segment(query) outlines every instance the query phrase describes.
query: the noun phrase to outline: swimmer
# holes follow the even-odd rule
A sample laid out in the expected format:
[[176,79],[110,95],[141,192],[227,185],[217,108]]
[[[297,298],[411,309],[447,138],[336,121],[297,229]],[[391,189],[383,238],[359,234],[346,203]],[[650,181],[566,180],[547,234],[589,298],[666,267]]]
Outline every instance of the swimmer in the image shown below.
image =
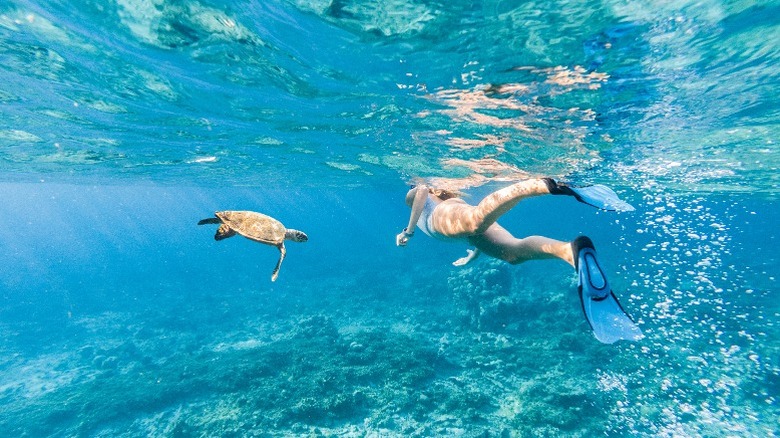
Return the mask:
[[406,196],[406,203],[412,210],[408,225],[396,237],[396,245],[406,246],[416,227],[431,237],[444,240],[461,239],[471,244],[475,249],[467,249],[467,255],[452,263],[456,266],[463,266],[473,261],[482,253],[512,264],[518,264],[531,260],[558,258],[574,267],[578,275],[578,289],[584,313],[597,339],[605,343],[612,343],[618,340],[637,340],[642,337],[641,331],[622,308],[610,287],[604,272],[598,263],[594,246],[589,237],[581,236],[568,243],[541,236],[532,236],[517,238],[497,223],[498,219],[524,199],[548,194],[572,196],[580,202],[608,211],[632,211],[634,207],[620,199],[611,189],[602,185],[575,187],[546,178],[522,181],[491,193],[475,206],[468,204],[454,192],[428,187],[424,185],[413,186]]

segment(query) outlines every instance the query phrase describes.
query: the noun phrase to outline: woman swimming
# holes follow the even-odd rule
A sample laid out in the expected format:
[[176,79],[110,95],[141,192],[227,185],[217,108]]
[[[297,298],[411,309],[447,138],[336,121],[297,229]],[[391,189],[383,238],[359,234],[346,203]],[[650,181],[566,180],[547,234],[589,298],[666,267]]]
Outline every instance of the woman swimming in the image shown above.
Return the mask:
[[462,239],[474,246],[474,250],[469,249],[466,256],[455,261],[454,265],[461,266],[473,261],[481,252],[515,265],[530,260],[557,258],[568,263],[577,270],[579,278],[579,290],[585,314],[598,339],[608,344],[620,339],[637,340],[642,333],[620,306],[610,288],[605,275],[596,258],[594,246],[588,237],[580,236],[569,243],[542,236],[532,236],[517,238],[497,223],[498,219],[525,198],[549,194],[573,196],[579,201],[601,209],[613,211],[630,211],[634,208],[623,201],[608,187],[601,185],[582,187],[572,187],[549,178],[523,180],[492,193],[475,206],[467,203],[453,192],[433,188],[423,185],[413,186],[406,196],[406,204],[412,209],[408,225],[396,237],[396,245],[406,246],[416,227],[429,236],[439,239]]

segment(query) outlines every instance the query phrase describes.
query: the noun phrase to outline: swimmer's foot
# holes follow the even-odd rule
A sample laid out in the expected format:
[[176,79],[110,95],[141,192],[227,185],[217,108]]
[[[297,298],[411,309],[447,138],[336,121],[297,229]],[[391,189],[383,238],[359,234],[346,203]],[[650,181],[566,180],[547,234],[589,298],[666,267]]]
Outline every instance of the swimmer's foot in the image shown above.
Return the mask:
[[611,291],[605,274],[600,267],[596,258],[595,249],[591,240],[585,236],[580,236],[571,242],[572,251],[574,262],[578,275],[578,287],[581,294],[586,294],[588,298],[598,301],[605,299]]
[[562,182],[557,182],[551,178],[542,178],[550,193],[554,195],[565,195],[572,196],[580,202],[607,211],[633,211],[635,208],[628,203],[620,199],[614,191],[608,187],[600,184],[582,187],[574,187]]
[[610,344],[620,340],[638,340],[643,336],[640,329],[623,309],[610,287],[605,274],[598,262],[592,241],[587,236],[580,236],[571,242],[573,258],[578,277],[578,291],[584,314],[596,337],[601,342]]

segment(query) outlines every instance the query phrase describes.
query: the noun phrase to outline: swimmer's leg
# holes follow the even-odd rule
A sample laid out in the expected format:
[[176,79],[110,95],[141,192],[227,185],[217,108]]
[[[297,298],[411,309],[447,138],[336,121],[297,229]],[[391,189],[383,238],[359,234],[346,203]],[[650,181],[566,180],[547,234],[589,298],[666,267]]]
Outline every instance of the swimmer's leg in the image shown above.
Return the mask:
[[523,238],[516,238],[496,222],[483,233],[468,238],[469,242],[488,255],[505,261],[512,264],[518,264],[533,260],[551,259],[556,258],[564,261],[574,267],[574,262],[572,254],[572,248],[570,243],[557,240],[542,236],[530,236]]
[[492,225],[504,214],[510,210],[522,200],[531,197],[543,195],[551,193],[545,179],[532,179],[521,181],[512,185],[496,191],[484,198],[473,210],[475,228],[474,234],[482,233]]
[[581,202],[608,210],[632,210],[633,207],[619,199],[616,194],[607,187],[599,185],[576,188],[557,182],[550,178],[522,180],[521,181],[496,191],[487,196],[476,206],[467,205],[463,200],[455,198],[447,200],[438,205],[432,215],[431,225],[436,231],[445,236],[452,237],[466,237],[483,233],[490,227],[503,215],[524,199],[547,194],[566,195],[572,196]]

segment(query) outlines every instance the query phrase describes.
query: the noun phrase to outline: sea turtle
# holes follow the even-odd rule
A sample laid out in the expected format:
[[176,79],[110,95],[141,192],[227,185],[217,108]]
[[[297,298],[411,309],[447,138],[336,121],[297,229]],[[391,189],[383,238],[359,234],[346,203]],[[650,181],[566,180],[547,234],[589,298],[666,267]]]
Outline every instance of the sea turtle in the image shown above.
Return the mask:
[[251,211],[220,211],[215,213],[215,217],[201,220],[197,225],[210,224],[220,224],[213,239],[218,241],[231,237],[237,233],[251,240],[268,245],[276,246],[280,251],[280,257],[270,279],[276,281],[283,260],[286,254],[284,241],[289,240],[297,242],[305,242],[309,239],[306,234],[298,230],[286,229],[282,223],[275,219],[263,214]]

